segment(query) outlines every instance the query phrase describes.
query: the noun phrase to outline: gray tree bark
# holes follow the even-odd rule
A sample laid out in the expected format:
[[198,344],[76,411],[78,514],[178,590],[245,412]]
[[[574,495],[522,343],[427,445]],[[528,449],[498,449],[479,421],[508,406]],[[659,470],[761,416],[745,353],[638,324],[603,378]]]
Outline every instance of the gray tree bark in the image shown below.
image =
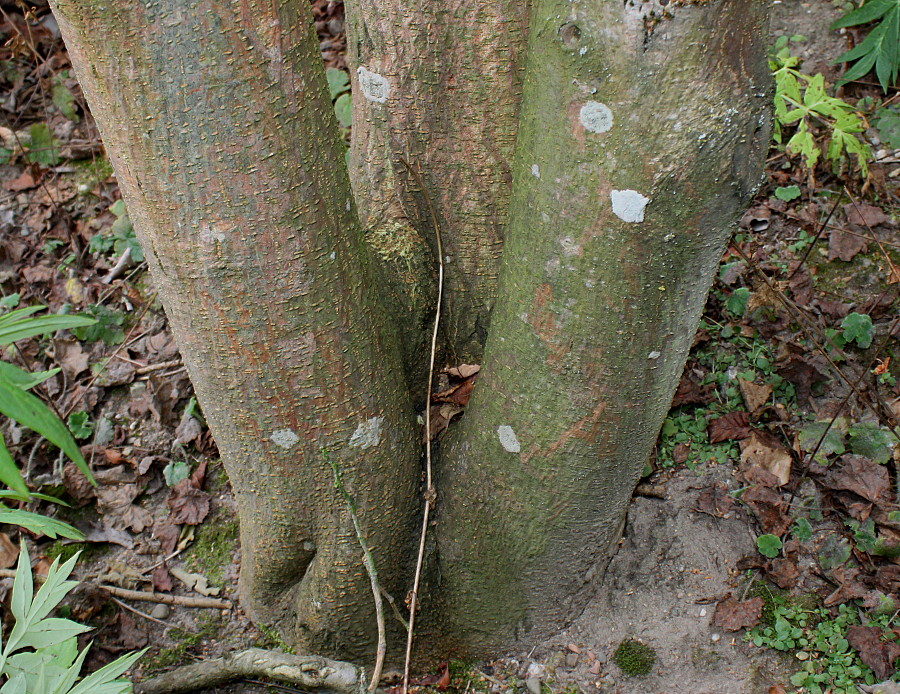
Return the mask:
[[[575,617],[598,588],[629,498],[665,415],[725,239],[756,186],[768,140],[769,78],[764,57],[766,0],[669,1],[545,0],[500,2],[368,0],[347,7],[354,94],[354,137],[348,178],[305,2],[247,0],[52,0],[72,61],[99,124],[167,313],[235,489],[241,520],[242,596],[253,619],[278,626],[301,649],[355,657],[374,648],[374,610],[354,531],[320,448],[339,463],[386,589],[399,599],[410,589],[418,512],[421,445],[413,408],[425,404],[425,333],[434,308],[435,246],[427,199],[434,201],[449,271],[441,353],[448,362],[483,360],[482,374],[462,421],[451,429],[436,458],[439,495],[424,600],[427,650],[482,655],[543,637]],[[403,162],[422,173],[423,192]]]

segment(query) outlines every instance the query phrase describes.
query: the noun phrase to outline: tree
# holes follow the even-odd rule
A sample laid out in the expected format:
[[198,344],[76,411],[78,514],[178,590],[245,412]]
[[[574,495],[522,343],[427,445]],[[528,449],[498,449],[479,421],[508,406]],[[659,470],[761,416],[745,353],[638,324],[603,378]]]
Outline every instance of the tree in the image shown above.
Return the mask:
[[465,414],[435,450],[436,519],[426,547],[422,643],[433,649],[479,654],[544,637],[577,615],[599,586],[635,484],[648,458],[668,406],[728,233],[755,192],[769,138],[769,80],[764,57],[768,3],[763,0],[543,0],[491,2],[368,0],[348,5],[355,122],[348,173],[304,0],[53,0],[53,8],[109,153],[159,292],[234,488],[241,520],[242,600],[254,620],[277,627],[298,647],[357,656],[374,646],[373,604],[348,506],[336,491],[326,455],[336,463],[355,505],[385,591],[399,599],[410,589],[422,510],[422,434],[415,415],[425,407],[428,346],[437,290],[437,232],[443,240],[446,300],[438,343],[440,363],[484,365]]

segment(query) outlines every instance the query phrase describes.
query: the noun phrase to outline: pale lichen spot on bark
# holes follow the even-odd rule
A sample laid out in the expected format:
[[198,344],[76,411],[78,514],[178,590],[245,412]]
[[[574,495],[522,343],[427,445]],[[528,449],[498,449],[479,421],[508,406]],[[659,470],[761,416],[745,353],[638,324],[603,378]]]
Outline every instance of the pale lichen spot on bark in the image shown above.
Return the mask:
[[654,360],[658,359],[661,355],[661,351],[654,350],[649,353],[647,358],[650,360]]
[[512,453],[519,453],[521,449],[520,443],[515,433],[511,427],[507,425],[500,425],[497,430],[498,439],[505,450]]
[[608,131],[612,128],[613,122],[613,114],[607,105],[594,101],[588,101],[582,107],[580,111],[579,118],[583,127],[590,132],[597,133],[603,133]]
[[633,190],[612,190],[610,193],[613,213],[625,222],[634,223],[644,222],[644,211],[650,199]]
[[221,243],[225,241],[229,233],[234,231],[233,227],[225,229],[222,224],[215,222],[211,225],[205,222],[200,225],[199,236],[202,243],[209,244],[216,242]]
[[282,429],[273,431],[269,439],[278,446],[286,450],[291,448],[299,441],[299,437],[295,432],[290,429]]
[[378,446],[381,440],[382,425],[384,421],[384,417],[373,417],[359,424],[349,441],[349,446],[360,448],[364,450],[369,448]]
[[360,66],[357,71],[358,78],[361,89],[364,96],[367,100],[378,103],[385,103],[390,93],[390,84],[387,78],[364,67]]
[[539,165],[534,163],[531,167],[531,172],[534,177],[539,178],[541,177]]

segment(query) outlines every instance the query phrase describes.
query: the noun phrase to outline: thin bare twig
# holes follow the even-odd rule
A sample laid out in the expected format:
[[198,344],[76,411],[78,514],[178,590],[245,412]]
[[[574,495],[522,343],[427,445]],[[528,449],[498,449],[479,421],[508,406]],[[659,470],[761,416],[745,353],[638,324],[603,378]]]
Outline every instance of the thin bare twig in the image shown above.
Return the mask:
[[424,496],[425,504],[413,586],[409,602],[409,618],[402,690],[403,694],[407,694],[414,632],[414,627],[418,593],[423,563],[430,512],[436,500],[436,493],[432,478],[431,417],[430,399],[433,387],[434,371],[436,356],[436,346],[440,322],[443,291],[444,265],[441,235],[436,213],[431,199],[421,177],[404,158],[400,157],[401,162],[413,177],[421,190],[429,211],[435,236],[438,261],[438,288],[434,324],[431,341],[425,412],[426,466],[426,491]]
[[154,617],[151,615],[131,606],[115,597],[111,596],[110,600],[124,609],[133,613],[143,618],[169,628],[184,631],[188,631],[176,625],[164,621]]
[[329,458],[325,448],[320,448],[324,460],[331,466],[334,476],[334,485],[347,504],[358,541],[363,551],[363,562],[370,579],[371,586],[375,603],[378,640],[376,655],[376,661],[369,687],[369,692],[375,692],[381,677],[386,651],[386,633],[381,590],[376,569],[372,555],[366,542],[356,510],[354,501],[343,485],[338,464]]

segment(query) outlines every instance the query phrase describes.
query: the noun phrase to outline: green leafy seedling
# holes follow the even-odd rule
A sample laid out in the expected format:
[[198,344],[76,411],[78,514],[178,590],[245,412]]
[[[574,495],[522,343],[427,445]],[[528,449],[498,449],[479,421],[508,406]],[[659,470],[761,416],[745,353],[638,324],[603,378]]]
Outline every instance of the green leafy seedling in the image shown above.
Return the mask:
[[750,296],[750,290],[745,287],[741,287],[734,290],[726,301],[725,307],[731,314],[737,317],[743,316],[746,310]]
[[852,312],[845,317],[841,324],[842,333],[845,340],[849,343],[855,341],[858,347],[865,350],[871,346],[874,335],[874,327],[870,316],[866,314],[861,314],[856,312]]
[[93,424],[90,420],[88,412],[82,411],[78,411],[70,414],[67,419],[67,426],[76,439],[85,439],[91,436],[93,432]]
[[800,542],[805,542],[811,539],[812,535],[812,527],[808,519],[800,517],[796,520],[791,530],[793,537]]
[[765,534],[757,537],[756,543],[758,551],[764,556],[771,558],[777,557],[783,545],[782,542],[778,536],[771,534]]

